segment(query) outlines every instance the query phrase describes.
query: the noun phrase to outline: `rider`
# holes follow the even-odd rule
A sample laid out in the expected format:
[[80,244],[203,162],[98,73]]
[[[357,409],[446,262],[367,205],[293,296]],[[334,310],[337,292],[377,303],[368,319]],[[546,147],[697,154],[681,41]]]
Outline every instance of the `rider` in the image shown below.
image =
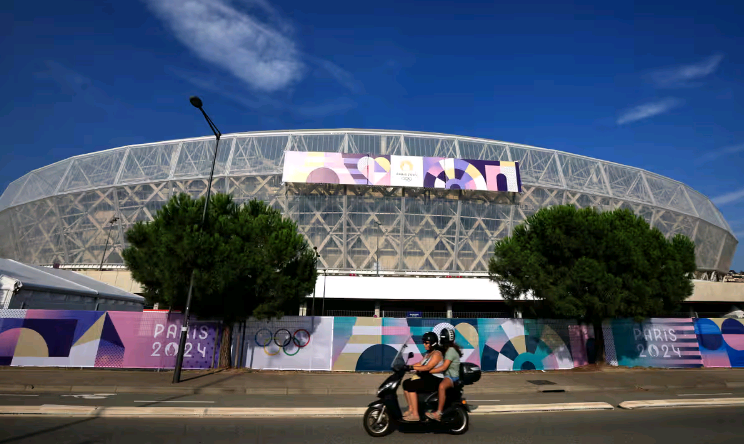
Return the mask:
[[417,375],[410,379],[404,381],[403,386],[404,393],[408,404],[408,409],[403,416],[403,420],[408,421],[419,421],[418,402],[417,392],[432,392],[436,391],[442,380],[441,374],[437,376],[429,373],[442,363],[443,355],[436,347],[438,343],[438,338],[435,332],[428,332],[423,335],[422,340],[426,353],[423,360],[411,367],[411,369],[417,371]]
[[460,358],[463,354],[460,348],[455,342],[455,331],[445,328],[440,333],[440,348],[444,355],[444,361],[442,365],[429,372],[435,375],[442,373],[444,374],[444,379],[438,387],[438,409],[436,412],[426,413],[427,417],[436,421],[440,421],[446,398],[446,390],[453,387],[459,381]]

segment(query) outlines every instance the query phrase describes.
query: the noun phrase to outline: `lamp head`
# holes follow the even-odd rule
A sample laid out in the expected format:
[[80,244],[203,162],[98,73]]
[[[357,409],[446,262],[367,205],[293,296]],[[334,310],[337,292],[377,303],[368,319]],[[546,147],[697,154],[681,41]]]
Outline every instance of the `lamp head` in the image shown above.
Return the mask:
[[203,106],[203,104],[200,98],[196,96],[191,96],[189,100],[192,105],[197,108],[201,109]]

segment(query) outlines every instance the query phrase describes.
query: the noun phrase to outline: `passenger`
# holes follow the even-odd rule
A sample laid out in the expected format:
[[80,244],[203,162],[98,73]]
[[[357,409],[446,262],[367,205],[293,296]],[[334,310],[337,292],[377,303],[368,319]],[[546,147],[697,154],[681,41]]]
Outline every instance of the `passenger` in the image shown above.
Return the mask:
[[413,370],[417,371],[417,375],[410,379],[404,381],[403,386],[404,394],[408,403],[408,409],[402,419],[405,421],[420,421],[418,409],[418,392],[432,392],[436,391],[442,380],[441,373],[438,377],[433,375],[429,372],[442,364],[443,356],[441,352],[436,348],[438,341],[437,335],[433,332],[428,332],[423,335],[422,340],[426,353],[422,361],[412,366]]
[[444,379],[438,387],[438,411],[427,413],[426,416],[436,421],[441,421],[442,412],[444,408],[446,397],[446,390],[455,386],[459,379],[460,362],[460,358],[463,354],[460,348],[455,342],[455,333],[453,330],[444,328],[440,334],[440,349],[444,355],[444,364],[430,371],[435,376],[440,373],[444,373]]

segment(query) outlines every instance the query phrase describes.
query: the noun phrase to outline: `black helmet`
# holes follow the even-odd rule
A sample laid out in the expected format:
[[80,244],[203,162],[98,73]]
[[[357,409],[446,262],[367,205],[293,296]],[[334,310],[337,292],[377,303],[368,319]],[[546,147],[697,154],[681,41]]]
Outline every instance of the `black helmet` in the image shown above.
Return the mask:
[[438,344],[438,338],[435,332],[426,332],[422,337],[422,342],[430,342],[432,346],[434,346]]
[[440,340],[441,344],[450,344],[454,343],[455,339],[455,334],[454,330],[453,330],[445,328],[441,330],[440,335]]

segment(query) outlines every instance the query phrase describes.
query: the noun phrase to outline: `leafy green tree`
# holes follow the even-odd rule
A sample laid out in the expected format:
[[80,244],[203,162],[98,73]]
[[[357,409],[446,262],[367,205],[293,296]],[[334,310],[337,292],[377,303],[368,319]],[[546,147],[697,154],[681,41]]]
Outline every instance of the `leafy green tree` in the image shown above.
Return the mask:
[[[258,318],[279,318],[291,311],[297,310],[300,303],[313,289],[317,276],[314,253],[298,230],[295,223],[261,201],[251,201],[243,205],[237,205],[228,194],[216,194],[211,199],[204,229],[200,227],[205,198],[194,200],[186,193],[174,197],[158,211],[151,222],[138,222],[126,232],[130,246],[123,251],[123,258],[134,279],[143,285],[145,295],[149,301],[176,308],[184,308],[192,270],[196,270],[191,312],[201,318],[222,319],[227,326],[251,316]],[[225,364],[230,339],[222,341],[221,364]],[[230,338],[229,329],[225,330],[225,337]]]
[[[601,325],[604,318],[624,317],[643,318],[675,311],[693,292],[692,277],[696,268],[694,243],[687,237],[679,234],[667,240],[659,230],[651,227],[643,218],[635,215],[629,210],[621,209],[609,212],[599,212],[592,208],[578,210],[572,206],[556,206],[540,210],[514,229],[512,235],[496,242],[493,256],[489,265],[489,278],[498,283],[506,302],[513,305],[533,306],[544,315],[575,319],[593,324],[595,332],[595,351],[598,362],[604,362],[604,343]],[[524,303],[529,297],[536,301],[528,305]]]

